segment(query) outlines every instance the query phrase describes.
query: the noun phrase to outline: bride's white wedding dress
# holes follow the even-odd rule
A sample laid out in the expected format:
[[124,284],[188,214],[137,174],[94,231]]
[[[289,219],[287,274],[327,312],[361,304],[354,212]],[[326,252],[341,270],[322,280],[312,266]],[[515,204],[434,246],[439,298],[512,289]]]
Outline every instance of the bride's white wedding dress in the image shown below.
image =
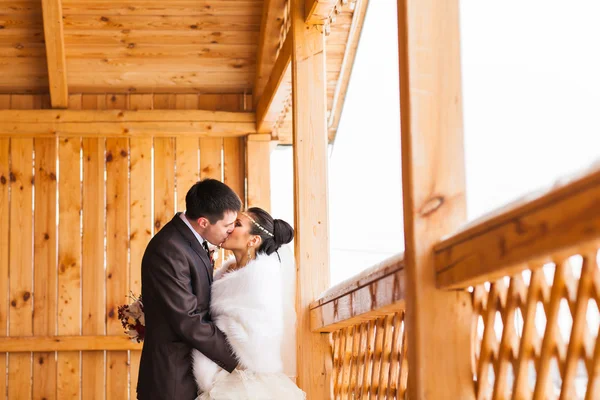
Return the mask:
[[197,350],[192,351],[194,377],[202,393],[197,400],[301,400],[307,397],[284,372],[294,376],[295,364],[289,357],[295,353],[295,345],[289,340],[295,336],[294,285],[293,276],[296,272],[290,255],[282,254],[284,259],[282,264],[277,253],[268,256],[264,254],[258,256],[243,268],[229,272],[227,270],[235,260],[228,261],[215,274],[215,279],[212,288],[210,309],[212,319],[225,334],[240,364],[230,375]]

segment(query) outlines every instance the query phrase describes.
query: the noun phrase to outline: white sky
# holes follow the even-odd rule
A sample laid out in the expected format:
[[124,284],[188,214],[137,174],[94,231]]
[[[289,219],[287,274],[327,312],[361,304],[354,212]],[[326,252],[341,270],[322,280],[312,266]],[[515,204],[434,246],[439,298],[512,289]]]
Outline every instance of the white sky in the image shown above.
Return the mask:
[[[569,2],[530,0],[496,2],[488,1],[462,0],[461,5],[461,32],[468,216],[473,219],[538,188],[546,186],[560,177],[589,165],[600,158],[600,22],[600,0],[573,0]],[[330,159],[330,181],[331,283],[336,284],[387,257],[403,250],[399,123],[396,0],[371,0],[364,27],[337,137]],[[272,152],[273,215],[293,221],[291,147]]]

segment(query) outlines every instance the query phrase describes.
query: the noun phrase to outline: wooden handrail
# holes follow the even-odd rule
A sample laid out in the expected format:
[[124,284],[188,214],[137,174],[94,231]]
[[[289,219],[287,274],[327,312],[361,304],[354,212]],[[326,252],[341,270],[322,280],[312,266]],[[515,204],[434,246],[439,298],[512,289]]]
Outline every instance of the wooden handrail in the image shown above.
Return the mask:
[[398,254],[331,288],[324,293],[310,305],[311,328],[312,332],[331,332],[346,326],[353,325],[361,321],[368,320],[400,310],[404,308],[405,289],[404,260],[403,254]]
[[35,352],[68,351],[91,351],[114,350],[120,351],[133,350],[141,350],[143,345],[131,341],[126,335],[120,336],[41,336],[19,337],[0,337],[0,353]]
[[453,235],[445,239],[434,248],[437,280],[438,287],[448,289],[463,288],[486,281],[492,281],[507,275],[512,275],[522,269],[527,268],[527,263],[538,260],[542,260],[551,253],[555,255],[564,252],[566,256],[574,247],[581,248],[589,244],[595,247],[600,239],[600,164],[567,181],[562,180],[550,189],[530,195],[480,219],[469,224]]

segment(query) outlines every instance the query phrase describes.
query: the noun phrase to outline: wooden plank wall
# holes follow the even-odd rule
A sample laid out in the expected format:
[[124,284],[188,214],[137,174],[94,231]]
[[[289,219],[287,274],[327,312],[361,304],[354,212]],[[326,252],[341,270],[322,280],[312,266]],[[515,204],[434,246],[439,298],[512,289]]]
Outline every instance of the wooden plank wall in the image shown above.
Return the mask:
[[[117,317],[117,306],[127,301],[129,290],[139,294],[141,289],[140,266],[144,250],[151,237],[172,218],[176,210],[185,210],[185,193],[198,178],[211,177],[225,181],[245,200],[245,138],[218,138],[202,139],[185,137],[137,138],[10,138],[0,139],[0,336],[14,337],[68,335],[124,335]],[[19,399],[134,399],[141,351],[112,350],[0,354],[0,365],[8,365],[7,379],[0,379],[0,398]],[[243,111],[253,103],[242,95],[152,94],[69,95],[69,109],[193,109]],[[44,95],[0,95],[0,109],[41,109],[50,107],[49,97]]]

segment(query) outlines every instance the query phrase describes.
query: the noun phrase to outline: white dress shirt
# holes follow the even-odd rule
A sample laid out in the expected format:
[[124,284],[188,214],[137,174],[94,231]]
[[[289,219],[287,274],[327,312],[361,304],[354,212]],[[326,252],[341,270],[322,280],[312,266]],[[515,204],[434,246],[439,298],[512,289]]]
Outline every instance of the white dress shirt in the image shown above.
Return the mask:
[[188,220],[185,215],[185,211],[180,214],[180,217],[193,233],[202,246],[205,240],[192,226]]

